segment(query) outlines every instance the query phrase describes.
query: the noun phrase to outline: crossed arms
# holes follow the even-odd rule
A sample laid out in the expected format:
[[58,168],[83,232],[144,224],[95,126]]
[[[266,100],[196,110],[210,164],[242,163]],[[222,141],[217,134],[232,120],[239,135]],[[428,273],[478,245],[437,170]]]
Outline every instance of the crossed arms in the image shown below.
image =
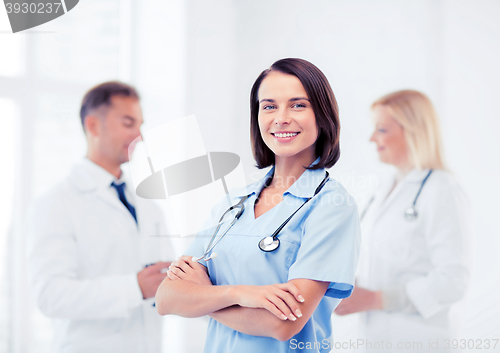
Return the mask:
[[311,316],[327,290],[329,283],[307,279],[294,279],[287,282],[270,285],[257,286],[249,285],[235,285],[213,286],[209,278],[206,267],[194,261],[188,256],[184,256],[171,265],[168,275],[161,284],[156,294],[156,305],[159,315],[173,314],[185,317],[197,317],[208,315],[217,321],[237,331],[250,335],[272,337],[281,341],[286,341],[301,331],[304,326]]

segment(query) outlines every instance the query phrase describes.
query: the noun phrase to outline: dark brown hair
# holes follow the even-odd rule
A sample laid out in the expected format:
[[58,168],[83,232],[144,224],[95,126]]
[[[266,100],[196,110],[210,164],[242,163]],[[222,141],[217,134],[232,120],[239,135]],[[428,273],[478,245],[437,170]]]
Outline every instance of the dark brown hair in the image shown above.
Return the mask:
[[259,76],[252,87],[250,100],[251,110],[251,131],[252,149],[258,168],[264,168],[275,164],[275,155],[268,147],[263,140],[260,131],[258,122],[259,106],[259,101],[258,94],[261,83],[269,73],[275,71],[295,76],[300,80],[306,92],[314,113],[318,130],[318,137],[316,141],[316,157],[320,157],[319,163],[307,169],[313,169],[330,168],[337,162],[340,156],[339,138],[340,128],[338,110],[338,106],[335,97],[328,81],[324,74],[314,65],[306,60],[294,58],[287,58],[276,61],[269,69],[264,70]]
[[117,81],[112,81],[100,84],[90,89],[85,95],[82,101],[80,112],[80,117],[82,125],[85,131],[84,123],[85,117],[93,110],[103,106],[110,106],[112,96],[122,96],[134,98],[138,100],[140,99],[138,92],[135,88],[127,84]]

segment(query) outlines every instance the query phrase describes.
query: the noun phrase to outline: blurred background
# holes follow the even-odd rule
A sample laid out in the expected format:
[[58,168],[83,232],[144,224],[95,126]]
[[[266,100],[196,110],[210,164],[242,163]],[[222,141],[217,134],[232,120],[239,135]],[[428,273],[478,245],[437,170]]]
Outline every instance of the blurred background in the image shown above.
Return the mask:
[[[385,93],[406,88],[421,90],[434,102],[441,119],[447,163],[460,181],[471,201],[474,221],[471,249],[474,259],[473,279],[461,313],[466,322],[457,329],[457,337],[467,339],[500,339],[500,226],[498,219],[500,192],[500,168],[498,154],[500,150],[498,100],[500,96],[500,0],[314,0],[310,1],[152,0],[84,0],[63,17],[32,29],[12,35],[4,6],[0,8],[0,86],[1,150],[0,273],[0,353],[50,352],[52,333],[50,323],[34,306],[26,276],[23,224],[27,209],[34,198],[45,192],[68,173],[71,166],[85,155],[85,142],[78,114],[81,98],[90,87],[103,81],[118,79],[136,85],[141,95],[146,129],[191,114],[196,114],[207,151],[228,151],[240,154],[248,184],[263,175],[253,165],[249,135],[249,97],[251,85],[261,71],[282,57],[301,57],[317,65],[329,79],[340,106],[342,156],[331,172],[355,197],[362,210],[378,178],[389,170],[378,162],[375,147],[368,142],[372,129],[369,111],[371,102]],[[165,340],[168,352],[192,352],[200,350],[204,341],[206,321],[166,318]],[[334,339],[342,339],[342,328],[350,325],[339,325]],[[177,254],[182,254],[184,244],[178,244]]]

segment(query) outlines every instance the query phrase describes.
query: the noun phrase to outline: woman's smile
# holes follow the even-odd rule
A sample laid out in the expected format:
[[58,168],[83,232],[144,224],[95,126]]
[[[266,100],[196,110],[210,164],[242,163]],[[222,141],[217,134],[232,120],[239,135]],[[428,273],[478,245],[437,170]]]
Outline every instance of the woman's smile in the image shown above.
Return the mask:
[[278,142],[288,142],[293,140],[300,132],[273,132],[275,133],[271,133],[275,138]]

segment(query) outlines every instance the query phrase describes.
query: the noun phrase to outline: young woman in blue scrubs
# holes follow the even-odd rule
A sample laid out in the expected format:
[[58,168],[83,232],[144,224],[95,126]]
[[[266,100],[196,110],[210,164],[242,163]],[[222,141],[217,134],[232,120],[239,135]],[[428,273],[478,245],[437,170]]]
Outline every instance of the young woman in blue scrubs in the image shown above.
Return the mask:
[[[227,199],[222,200],[213,210],[207,225],[182,258],[171,265],[167,278],[159,287],[156,297],[156,306],[161,315],[174,314],[186,317],[211,316],[204,352],[328,352],[333,348],[330,316],[341,300],[349,296],[353,288],[359,248],[359,220],[356,203],[340,184],[327,176],[325,169],[333,166],[340,156],[338,107],[332,90],[324,74],[313,64],[301,59],[283,59],[276,62],[258,77],[251,90],[251,135],[253,152],[258,168],[272,167],[261,181],[230,192],[230,201],[233,206],[247,196],[244,202],[245,211],[214,250],[219,256],[206,261],[193,262],[192,256],[201,256],[205,251],[218,221],[228,207]],[[259,248],[259,243],[264,237],[269,236],[310,197],[313,197],[291,219],[279,233],[280,247],[267,253]],[[325,180],[323,188],[314,196],[316,189]]]

